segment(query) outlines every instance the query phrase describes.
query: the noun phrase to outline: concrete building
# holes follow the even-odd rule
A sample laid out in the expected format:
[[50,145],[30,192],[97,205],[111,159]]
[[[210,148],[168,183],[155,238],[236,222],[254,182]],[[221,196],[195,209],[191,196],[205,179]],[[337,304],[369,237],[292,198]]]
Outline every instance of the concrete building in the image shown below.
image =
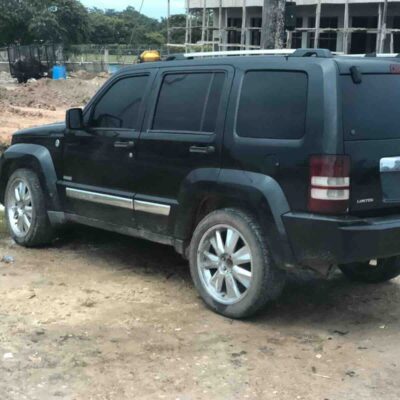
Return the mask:
[[[310,48],[314,47],[327,48],[334,51],[356,54],[360,53],[383,52],[387,53],[400,52],[400,0],[378,2],[367,0],[297,0],[295,9],[296,21],[296,30],[287,33],[287,46],[293,48],[306,47]],[[187,33],[187,44],[191,45],[192,15],[203,15],[201,27],[196,28],[202,30],[202,45],[211,45],[216,49],[224,50],[233,49],[250,49],[259,48],[261,37],[263,0],[186,0],[188,12]],[[319,38],[316,44],[315,35]]]

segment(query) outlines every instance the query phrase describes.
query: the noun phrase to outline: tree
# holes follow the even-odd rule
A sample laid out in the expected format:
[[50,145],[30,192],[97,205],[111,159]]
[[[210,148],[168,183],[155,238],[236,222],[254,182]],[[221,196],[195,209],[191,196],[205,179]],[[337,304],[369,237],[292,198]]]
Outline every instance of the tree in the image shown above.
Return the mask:
[[284,42],[284,37],[285,31],[284,26],[285,8],[286,0],[264,0],[262,15],[261,47],[265,49],[272,49],[276,48],[279,49],[283,48]]
[[0,3],[0,44],[3,45],[14,43],[26,44],[34,42],[50,42],[61,41],[65,43],[69,43],[73,42],[77,43],[88,40],[89,35],[88,22],[88,13],[85,7],[77,0],[2,0]]
[[[165,43],[166,31],[164,23],[141,14],[134,7],[128,7],[123,11],[93,9],[87,9],[77,0],[0,0],[0,47],[12,44],[48,43],[61,42],[67,45],[72,44],[92,43],[99,44],[128,44],[134,46],[140,46],[161,45]],[[178,16],[175,24],[183,24],[184,16]],[[182,31],[176,33],[177,40],[181,40]]]
[[[127,7],[124,11],[106,10],[102,10],[95,8],[89,10],[89,23],[91,27],[90,42],[98,44],[133,44],[137,45],[158,44],[161,42],[160,31],[160,23],[156,20],[145,16],[137,11],[132,7]],[[157,39],[156,43],[151,41]]]
[[29,30],[26,21],[28,21],[31,16],[31,11],[26,2],[18,0],[4,0],[0,2],[0,45],[6,45],[12,42],[22,42],[29,37]]

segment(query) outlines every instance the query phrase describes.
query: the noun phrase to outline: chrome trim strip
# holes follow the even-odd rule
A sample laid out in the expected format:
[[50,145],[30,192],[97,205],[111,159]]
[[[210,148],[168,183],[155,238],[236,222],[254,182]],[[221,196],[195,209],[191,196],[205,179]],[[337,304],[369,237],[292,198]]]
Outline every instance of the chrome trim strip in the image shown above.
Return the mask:
[[400,171],[400,157],[386,157],[380,159],[380,172],[393,172]]
[[70,188],[66,187],[66,193],[67,197],[80,200],[92,202],[100,204],[108,205],[117,207],[129,209],[134,210],[133,204],[133,200],[128,198],[121,197],[110,195],[94,192],[82,190]]
[[169,216],[171,208],[169,205],[167,205],[156,203],[145,201],[138,200],[134,200],[134,210],[148,213],[166,216]]

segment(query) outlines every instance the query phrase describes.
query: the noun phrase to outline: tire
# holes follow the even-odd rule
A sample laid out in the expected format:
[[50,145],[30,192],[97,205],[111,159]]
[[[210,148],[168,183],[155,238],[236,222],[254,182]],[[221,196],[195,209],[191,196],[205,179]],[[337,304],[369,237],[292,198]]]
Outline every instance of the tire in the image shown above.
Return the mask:
[[7,184],[5,194],[5,216],[9,232],[13,239],[19,244],[26,247],[32,247],[44,245],[50,243],[53,238],[53,231],[47,213],[44,193],[37,176],[32,170],[26,169],[17,169],[10,177]]
[[388,281],[400,275],[400,257],[391,257],[384,259],[378,259],[377,262],[370,262],[354,263],[343,265],[338,265],[343,274],[351,281],[369,283],[379,283]]
[[189,256],[191,275],[198,292],[208,307],[219,314],[232,318],[243,318],[251,316],[261,309],[269,302],[277,298],[281,292],[285,281],[285,272],[276,266],[269,251],[265,234],[253,216],[236,209],[223,209],[212,212],[199,223],[194,232],[190,245]]

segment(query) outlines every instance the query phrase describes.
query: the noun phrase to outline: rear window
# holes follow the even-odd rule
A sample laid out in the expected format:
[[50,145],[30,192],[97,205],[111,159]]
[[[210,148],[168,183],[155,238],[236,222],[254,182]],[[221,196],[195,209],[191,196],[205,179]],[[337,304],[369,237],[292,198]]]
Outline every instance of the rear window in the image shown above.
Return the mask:
[[239,104],[236,131],[239,136],[254,138],[285,139],[296,139],[300,138],[304,135],[307,101],[307,95],[308,79],[306,74],[301,72],[271,71],[252,71],[245,74]]
[[341,79],[343,103],[343,113],[344,135],[346,140],[373,139],[385,139],[400,138],[400,75],[390,74],[363,74],[361,84],[354,84],[352,80],[351,76],[342,76]]
[[206,73],[194,73],[168,74],[164,78],[158,100],[152,128],[153,130],[191,132],[214,132],[216,127],[216,123],[225,77],[225,73],[204,72]]

